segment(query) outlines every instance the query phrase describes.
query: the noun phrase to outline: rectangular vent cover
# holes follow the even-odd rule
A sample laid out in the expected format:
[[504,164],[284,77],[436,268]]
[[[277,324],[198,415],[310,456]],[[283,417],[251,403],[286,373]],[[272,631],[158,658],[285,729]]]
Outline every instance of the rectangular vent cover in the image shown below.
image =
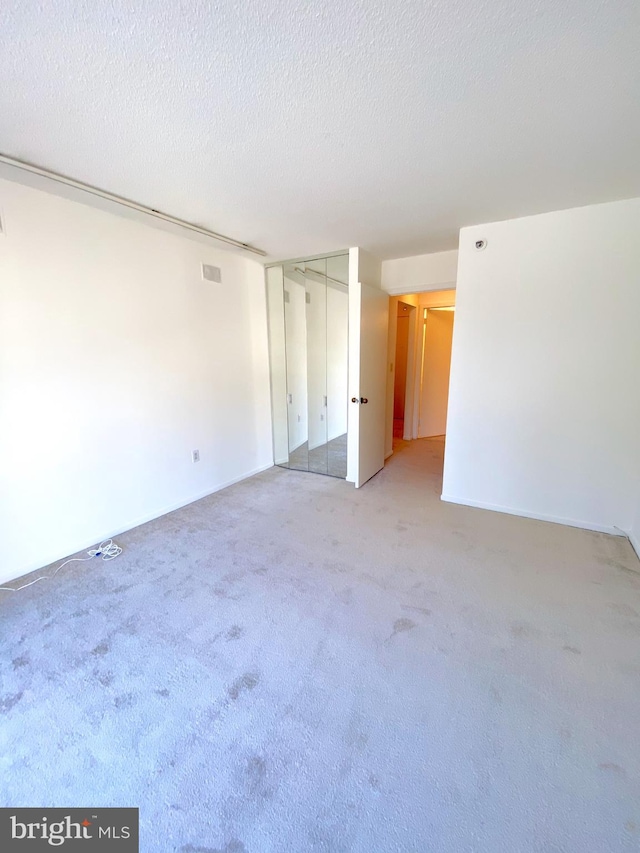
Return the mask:
[[221,269],[215,266],[202,263],[202,279],[218,283],[221,283]]

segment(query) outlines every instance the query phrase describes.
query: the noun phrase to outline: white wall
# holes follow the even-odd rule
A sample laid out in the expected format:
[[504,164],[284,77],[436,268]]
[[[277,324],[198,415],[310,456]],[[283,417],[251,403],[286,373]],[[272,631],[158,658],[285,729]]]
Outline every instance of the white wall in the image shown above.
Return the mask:
[[640,485],[637,489],[638,493],[638,497],[636,501],[635,512],[629,531],[629,538],[639,558],[640,558]]
[[381,287],[381,261],[369,252],[359,247],[353,247],[349,249],[349,265],[348,270],[349,284],[360,282],[373,287]]
[[[466,228],[461,230],[444,479],[444,499],[613,532],[631,527],[636,502],[639,459],[640,389],[636,373],[640,358],[640,198]],[[488,241],[485,251],[477,251],[473,245],[480,238]]]
[[448,251],[383,261],[381,267],[381,278],[382,288],[391,294],[399,295],[411,292],[429,291],[443,289],[454,288],[456,283],[458,256],[458,250]]
[[[14,578],[188,502],[272,464],[264,273],[258,263],[12,182],[0,181],[0,200],[7,234],[0,238],[0,470],[1,474],[0,539],[0,581]],[[223,284],[201,281],[200,262],[221,266]],[[200,449],[201,461],[193,465],[190,451]]]

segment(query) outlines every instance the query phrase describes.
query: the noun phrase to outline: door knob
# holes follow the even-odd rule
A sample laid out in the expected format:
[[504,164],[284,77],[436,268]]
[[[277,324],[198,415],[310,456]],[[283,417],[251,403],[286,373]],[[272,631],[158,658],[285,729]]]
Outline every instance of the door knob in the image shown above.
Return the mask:
[[368,398],[362,397],[360,399],[360,403],[363,404],[367,404],[368,402]]
[[364,404],[368,403],[368,398],[362,397],[359,399],[355,397],[354,397],[350,399],[352,403],[357,403]]
[[352,403],[357,403],[359,402],[358,398],[354,397],[352,397],[351,400]]

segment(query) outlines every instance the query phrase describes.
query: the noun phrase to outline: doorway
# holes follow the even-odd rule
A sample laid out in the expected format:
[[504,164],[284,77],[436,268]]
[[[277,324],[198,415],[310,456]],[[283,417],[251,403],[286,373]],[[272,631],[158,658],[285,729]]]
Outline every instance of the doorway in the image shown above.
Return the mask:
[[387,457],[401,447],[403,442],[418,439],[430,439],[445,443],[452,336],[455,313],[455,290],[449,290],[394,296],[390,300],[389,349],[389,380],[387,396]]
[[393,437],[401,439],[404,435],[405,414],[407,399],[407,387],[409,356],[409,344],[410,332],[415,321],[415,306],[399,300],[397,304],[396,324],[396,342],[395,365],[393,391]]

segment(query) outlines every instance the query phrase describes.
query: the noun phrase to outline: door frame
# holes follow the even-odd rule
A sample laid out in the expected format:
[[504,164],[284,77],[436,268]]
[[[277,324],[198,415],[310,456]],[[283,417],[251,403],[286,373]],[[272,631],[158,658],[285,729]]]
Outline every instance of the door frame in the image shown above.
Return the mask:
[[403,440],[413,440],[418,438],[419,408],[421,393],[421,379],[423,356],[423,335],[424,309],[455,306],[455,282],[445,286],[441,286],[433,290],[408,291],[401,294],[394,293],[389,295],[389,347],[388,356],[389,362],[387,404],[387,435],[385,453],[385,458],[389,458],[393,452],[393,392],[395,381],[395,368],[397,333],[397,303],[402,302],[414,307],[414,320],[410,328],[407,365],[407,383],[405,397],[405,412]]

